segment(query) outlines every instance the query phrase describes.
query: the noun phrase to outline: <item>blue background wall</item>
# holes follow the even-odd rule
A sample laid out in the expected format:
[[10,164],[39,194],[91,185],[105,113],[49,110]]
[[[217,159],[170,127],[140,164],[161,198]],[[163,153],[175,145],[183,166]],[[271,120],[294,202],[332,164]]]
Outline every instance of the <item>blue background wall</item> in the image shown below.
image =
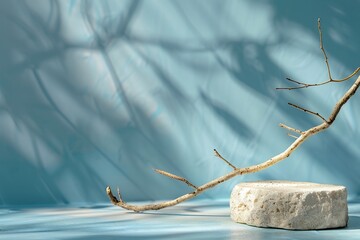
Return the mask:
[[[308,82],[319,82],[327,79],[325,64],[320,50],[316,25],[317,18],[321,17],[325,44],[334,76],[340,78],[349,74],[360,64],[359,1],[261,1],[257,0],[197,1],[85,1],[7,0],[0,3],[0,205],[83,203],[95,203],[107,201],[105,186],[120,187],[126,200],[150,200],[172,198],[189,191],[187,186],[152,172],[152,168],[159,168],[186,177],[195,184],[200,185],[231,170],[228,166],[213,156],[212,148],[217,148],[222,155],[239,167],[257,164],[282,151],[293,141],[277,124],[281,122],[304,130],[319,123],[319,119],[288,107],[287,102],[297,103],[327,116],[337,100],[352,82],[298,91],[275,91],[275,87],[286,86],[285,76]],[[287,160],[260,173],[238,177],[204,194],[200,198],[228,198],[232,187],[238,182],[265,179],[282,179],[347,185],[351,202],[360,199],[360,129],[360,96],[356,95],[345,107],[332,127],[325,132],[311,138]]]

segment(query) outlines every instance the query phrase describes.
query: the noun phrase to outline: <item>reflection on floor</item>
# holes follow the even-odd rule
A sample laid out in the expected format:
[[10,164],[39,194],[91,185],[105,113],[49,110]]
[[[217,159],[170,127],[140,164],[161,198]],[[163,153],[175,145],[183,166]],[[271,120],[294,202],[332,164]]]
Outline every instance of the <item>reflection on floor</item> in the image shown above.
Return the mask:
[[193,201],[170,208],[157,211],[141,213],[133,213],[110,205],[58,207],[26,208],[22,209],[0,209],[0,239],[74,239],[78,240],[83,239],[167,239],[249,239],[254,240],[289,239],[360,239],[360,204],[349,204],[349,223],[348,228],[316,231],[290,231],[278,229],[269,229],[252,227],[232,222],[229,216],[228,201]]

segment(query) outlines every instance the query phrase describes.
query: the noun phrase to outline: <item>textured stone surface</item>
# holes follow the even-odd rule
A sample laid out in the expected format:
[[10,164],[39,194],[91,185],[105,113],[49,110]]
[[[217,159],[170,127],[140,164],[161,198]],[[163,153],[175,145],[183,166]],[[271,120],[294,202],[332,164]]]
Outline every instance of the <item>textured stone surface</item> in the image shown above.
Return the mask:
[[348,219],[347,196],[346,188],[342,186],[330,185],[302,182],[276,181],[261,181],[257,182],[242,183],[235,186],[232,192],[230,201],[231,217],[235,222],[261,227],[268,227],[303,230],[316,229],[337,228],[346,226]]

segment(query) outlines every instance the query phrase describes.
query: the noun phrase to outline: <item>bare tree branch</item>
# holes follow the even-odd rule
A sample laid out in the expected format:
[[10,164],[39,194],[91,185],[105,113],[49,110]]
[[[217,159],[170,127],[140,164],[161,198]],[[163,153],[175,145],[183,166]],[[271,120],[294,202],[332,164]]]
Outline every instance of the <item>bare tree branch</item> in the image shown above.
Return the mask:
[[327,123],[330,125],[334,122],[343,105],[355,94],[360,84],[360,75],[355,82],[346,93],[336,104],[333,111],[331,113],[329,118],[328,119]]
[[303,134],[303,132],[302,131],[288,126],[282,123],[280,123],[279,126],[288,130],[291,131],[295,132],[299,134]]
[[316,87],[330,83],[337,83],[346,81],[353,77],[358,73],[360,72],[360,67],[358,67],[355,71],[348,76],[341,79],[335,79],[324,81],[325,82],[311,84],[299,82],[289,78],[286,78],[288,81],[293,82],[302,86],[299,87],[286,87],[274,88],[277,90],[292,90],[311,87]]
[[204,191],[213,187],[236,176],[241,175],[258,172],[275,164],[285,159],[291,155],[293,151],[297,149],[305,140],[314,135],[328,128],[333,122],[336,118],[343,105],[354,95],[360,84],[360,77],[358,77],[354,84],[350,88],[337,103],[334,108],[329,118],[329,122],[324,122],[303,132],[290,146],[281,153],[275,156],[260,164],[251,166],[244,168],[238,168],[229,173],[225,175],[215,179],[199,187],[194,191],[181,196],[173,200],[163,202],[155,204],[143,205],[140,206],[128,204],[123,201],[117,200],[113,195],[109,186],[106,190],[108,196],[113,204],[128,210],[139,212],[150,210],[156,210],[176,205],[184,201],[192,198],[198,195]]
[[307,113],[312,114],[320,118],[325,122],[327,122],[327,121],[323,116],[318,113],[311,111],[297,105],[290,103],[288,103],[289,105],[293,107],[301,110]]
[[327,84],[331,82],[333,82],[328,80],[320,83],[310,84],[304,83],[288,78],[286,78],[288,81],[293,82],[299,85],[301,85],[302,86],[294,87],[280,87],[275,89],[278,90],[292,90],[305,88],[319,86]]
[[360,68],[359,66],[356,70],[346,77],[341,79],[334,79],[325,81],[320,83],[310,84],[299,82],[295,80],[288,78],[286,78],[287,80],[295,83],[300,85],[302,86],[294,87],[280,87],[275,89],[278,90],[293,90],[300,89],[304,88],[313,87],[324,85],[330,83],[337,83],[346,81],[350,79],[360,72]]
[[286,78],[287,80],[301,86],[293,87],[280,87],[275,89],[280,90],[292,90],[304,88],[313,87],[319,86],[334,82],[338,82],[336,83],[342,82],[348,80],[354,76],[360,71],[360,67],[359,67],[352,73],[346,77],[345,77],[341,79],[333,79],[331,75],[330,65],[329,64],[327,55],[325,50],[323,46],[323,36],[321,28],[320,18],[318,18],[318,25],[317,23],[319,35],[320,48],[324,56],[325,63],[327,68],[328,78],[328,80],[324,81],[325,82],[310,84],[306,83],[297,81],[290,78]]
[[216,149],[212,150],[214,151],[216,157],[220,158],[221,159],[227,163],[227,164],[235,170],[237,169],[237,168],[224,158],[220,155]]
[[172,174],[162,170],[156,169],[154,169],[154,171],[160,174],[168,177],[173,179],[181,181],[185,183],[189,186],[195,189],[197,189],[197,187],[186,179],[182,177]]
[[[164,171],[155,169],[158,173],[183,182],[195,189],[194,191],[183,195],[175,199],[158,203],[145,205],[137,205],[127,204],[122,198],[118,191],[119,200],[113,195],[110,187],[106,187],[106,192],[111,202],[115,205],[131,211],[140,212],[150,210],[157,210],[175,205],[192,198],[211,188],[212,188],[236,176],[257,172],[274,165],[287,158],[306,140],[310,137],[329,128],[335,120],[344,104],[355,94],[360,85],[360,75],[346,92],[337,102],[327,120],[319,114],[293,104],[290,105],[306,112],[317,116],[324,121],[318,125],[303,131],[287,126],[284,124],[280,124],[281,127],[293,132],[300,134],[298,137],[290,134],[288,135],[295,138],[295,139],[284,151],[259,164],[243,168],[237,168],[224,158],[214,149],[215,155],[227,163],[234,170],[225,175],[214,179],[198,187],[197,187],[184,178],[168,173]],[[322,34],[319,18],[318,23],[318,28],[320,36],[320,47],[324,55],[326,65],[328,70],[329,80],[321,83],[313,84],[309,84],[296,81],[289,78],[287,80],[301,86],[290,88],[277,88],[280,89],[286,89],[290,90],[323,85],[332,82],[340,82],[348,80],[357,74],[360,70],[360,68],[358,68],[351,74],[343,79],[337,80],[332,79],[327,56],[322,43]]]

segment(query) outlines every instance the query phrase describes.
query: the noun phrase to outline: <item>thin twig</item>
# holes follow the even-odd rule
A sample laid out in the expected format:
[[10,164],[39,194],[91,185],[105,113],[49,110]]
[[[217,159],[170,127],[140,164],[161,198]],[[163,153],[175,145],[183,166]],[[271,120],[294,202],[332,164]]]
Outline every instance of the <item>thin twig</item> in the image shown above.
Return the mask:
[[303,83],[292,79],[288,77],[285,79],[296,84],[301,85],[304,87],[306,87],[306,83]]
[[[302,86],[294,87],[280,87],[274,89],[278,90],[292,90],[305,88],[319,86],[332,82],[333,81],[326,81],[321,83],[311,84],[302,83],[301,82]],[[299,83],[300,85],[300,82]]]
[[294,80],[290,78],[286,78],[286,80],[287,80],[294,83],[301,85],[306,85],[304,83]]
[[318,30],[319,34],[320,48],[323,53],[328,73],[329,81],[332,81],[332,78],[329,64],[327,55],[323,46],[323,40],[321,27],[320,18],[318,18]]
[[294,87],[279,87],[275,89],[278,90],[292,90],[305,88],[319,86],[327,84],[333,81],[342,81],[340,80],[328,80],[320,83],[310,84],[305,83],[294,80],[290,78],[287,78],[285,79],[291,82],[295,83],[302,86]]
[[346,77],[341,79],[335,80],[337,79],[332,79],[331,82],[338,82],[336,83],[346,81],[350,79],[354,76],[360,71],[360,67],[358,67],[355,71]]
[[182,177],[172,174],[162,170],[156,169],[154,169],[154,171],[160,174],[168,177],[173,179],[181,181],[185,183],[189,186],[195,189],[197,189],[197,187],[186,179]]
[[327,121],[323,116],[318,113],[314,112],[299,106],[291,103],[288,103],[289,105],[293,107],[301,110],[307,113],[312,114],[320,118],[325,122],[327,122]]
[[303,134],[303,132],[302,131],[288,126],[282,123],[280,123],[279,126],[288,130],[295,132],[299,134]]
[[220,155],[216,149],[212,150],[214,151],[216,157],[217,157],[221,159],[225,162],[232,168],[235,170],[237,169],[237,168],[224,158],[223,159],[222,155]]
[[279,87],[274,89],[279,90],[293,90],[305,88],[311,87],[315,87],[323,85],[330,83],[338,83],[346,81],[350,79],[360,72],[360,68],[359,66],[356,70],[346,77],[345,77],[341,79],[334,79],[325,81],[320,83],[310,84],[305,83],[301,82],[289,78],[285,78],[289,81],[292,82],[302,86],[294,87]]
[[289,133],[287,135],[293,138],[297,139],[298,137]]

